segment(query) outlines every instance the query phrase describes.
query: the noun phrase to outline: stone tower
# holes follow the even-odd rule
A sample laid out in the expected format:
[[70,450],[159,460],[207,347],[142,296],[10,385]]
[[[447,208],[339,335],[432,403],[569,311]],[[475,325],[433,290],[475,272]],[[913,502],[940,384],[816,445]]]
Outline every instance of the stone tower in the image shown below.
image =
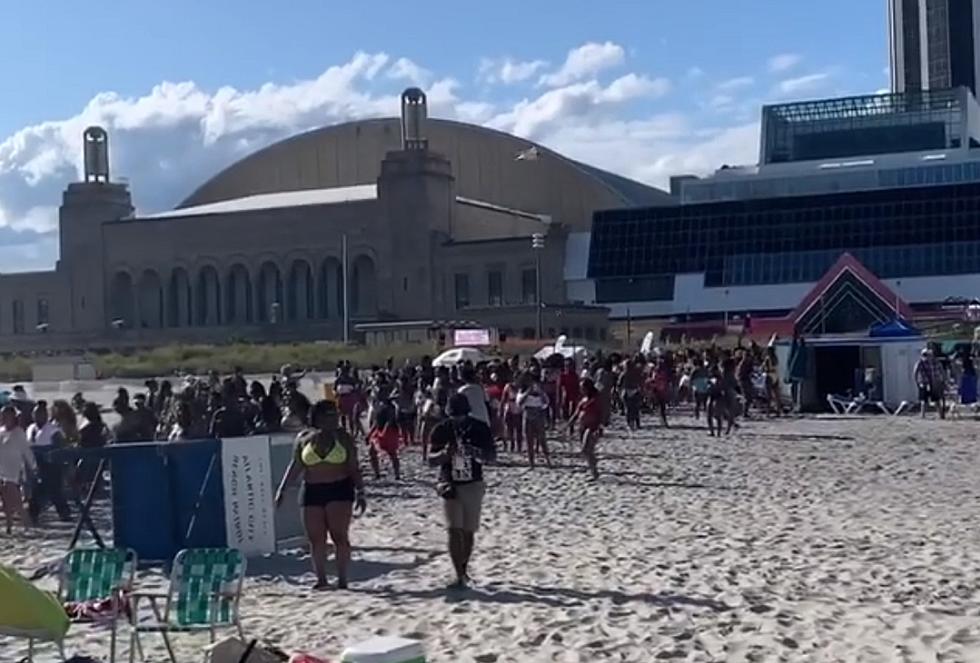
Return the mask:
[[108,135],[102,127],[88,127],[83,134],[83,153],[84,171],[82,181],[69,184],[64,193],[59,215],[60,257],[57,269],[65,278],[70,296],[70,328],[76,331],[95,331],[104,329],[108,326],[106,302],[107,298],[106,267],[104,263],[103,223],[130,217],[133,212],[131,196],[126,184],[110,182],[109,176]]
[[437,246],[451,237],[455,204],[455,183],[450,162],[444,156],[429,151],[426,130],[427,107],[425,94],[417,88],[408,88],[401,96],[402,150],[388,152],[382,164],[378,184],[378,195],[389,230],[390,246],[390,260],[385,261],[390,285],[379,289],[383,297],[391,297],[380,307],[400,319],[419,319],[440,315],[443,309],[442,284],[437,281],[439,270],[434,269],[433,261]]

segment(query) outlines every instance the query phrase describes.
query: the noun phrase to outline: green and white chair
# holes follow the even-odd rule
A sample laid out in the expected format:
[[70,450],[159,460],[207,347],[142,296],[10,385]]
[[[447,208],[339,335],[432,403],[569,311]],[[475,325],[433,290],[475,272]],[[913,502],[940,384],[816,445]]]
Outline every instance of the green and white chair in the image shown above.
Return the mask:
[[[169,635],[173,632],[209,632],[211,644],[215,642],[217,629],[221,627],[235,627],[240,638],[244,640],[240,619],[239,606],[246,565],[246,559],[238,549],[184,549],[175,556],[167,593],[133,592],[132,597],[132,613],[133,627],[130,651],[130,662],[134,661],[135,652],[138,648],[142,659],[142,648],[138,638],[141,632],[160,632],[172,662],[177,663]],[[152,619],[143,623],[139,618],[139,604],[145,598],[152,612]]]
[[110,648],[110,662],[115,662],[118,620],[125,616],[128,594],[132,591],[138,561],[135,551],[127,548],[78,548],[70,551],[64,558],[60,567],[58,597],[63,602],[84,602],[111,600],[111,612],[107,618],[110,622],[111,633]]

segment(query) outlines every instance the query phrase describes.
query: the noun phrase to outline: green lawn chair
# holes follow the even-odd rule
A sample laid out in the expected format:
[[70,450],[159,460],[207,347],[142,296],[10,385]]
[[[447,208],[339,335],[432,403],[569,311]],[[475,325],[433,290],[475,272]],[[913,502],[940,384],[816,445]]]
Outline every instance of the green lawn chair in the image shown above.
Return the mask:
[[108,599],[112,601],[111,621],[110,662],[115,662],[117,626],[120,617],[124,616],[128,597],[128,593],[132,591],[137,564],[137,555],[132,549],[124,548],[80,548],[71,550],[64,558],[60,568],[58,597],[63,602],[79,602],[98,601]]
[[[133,592],[132,613],[133,627],[130,651],[130,663],[134,660],[135,651],[139,649],[142,657],[142,649],[139,639],[140,632],[160,632],[172,662],[177,662],[169,637],[169,632],[209,632],[211,643],[215,641],[217,628],[234,626],[243,641],[244,636],[240,622],[239,605],[246,564],[244,556],[238,549],[187,549],[176,553],[167,593]],[[153,621],[141,622],[139,618],[139,604],[142,599],[148,600],[153,614]],[[159,604],[160,599],[165,601],[162,611]]]

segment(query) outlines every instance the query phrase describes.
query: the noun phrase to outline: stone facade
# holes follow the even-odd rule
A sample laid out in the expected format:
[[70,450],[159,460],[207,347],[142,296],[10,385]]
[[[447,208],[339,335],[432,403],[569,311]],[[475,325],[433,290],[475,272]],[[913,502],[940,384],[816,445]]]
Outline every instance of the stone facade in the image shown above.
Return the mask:
[[[487,181],[490,193],[501,191],[492,171],[500,169],[500,156],[455,164],[428,145],[423,94],[408,101],[412,106],[411,136],[384,153],[372,180],[315,167],[316,178],[302,175],[321,141],[288,140],[249,158],[208,183],[174,212],[136,217],[126,185],[108,181],[108,136],[99,128],[86,130],[86,180],[68,185],[60,209],[60,259],[54,271],[0,276],[0,349],[6,351],[143,345],[176,341],[331,339],[343,338],[343,244],[346,237],[350,320],[356,322],[464,318],[505,326],[513,335],[534,326],[538,299],[532,234],[545,236],[540,258],[542,299],[556,310],[566,302],[563,274],[566,235],[600,204],[622,204],[606,183],[560,157],[533,164],[521,192],[481,197],[473,182]],[[455,152],[470,154],[466,138],[472,134],[514,157],[525,142],[493,132],[465,128],[455,142]],[[597,330],[605,325],[605,309],[584,310]],[[294,181],[276,174],[291,157],[296,164]],[[506,206],[514,199],[527,199],[530,211]],[[459,172],[467,181],[466,197],[459,192]],[[564,326],[552,319],[548,328]]]

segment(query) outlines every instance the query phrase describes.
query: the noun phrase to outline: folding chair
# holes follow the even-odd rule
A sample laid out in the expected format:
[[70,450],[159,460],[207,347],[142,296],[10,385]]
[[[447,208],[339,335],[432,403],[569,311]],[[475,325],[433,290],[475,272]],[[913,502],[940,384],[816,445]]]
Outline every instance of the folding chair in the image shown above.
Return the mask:
[[132,549],[124,548],[73,549],[65,556],[60,567],[58,597],[63,602],[84,602],[110,599],[112,608],[111,615],[110,663],[114,663],[115,659],[117,634],[117,621],[123,616],[127,600],[126,595],[132,591],[137,565],[137,555]]
[[835,394],[827,394],[826,399],[827,402],[832,411],[836,414],[844,414],[854,401],[852,398]]
[[882,401],[870,399],[863,394],[859,394],[859,396],[853,400],[847,406],[844,411],[845,414],[858,414],[866,408],[876,409],[887,415],[892,414],[887,407]]
[[[170,632],[192,632],[209,631],[211,644],[215,642],[217,628],[235,626],[240,639],[245,640],[240,622],[239,607],[246,560],[238,549],[184,549],[175,556],[167,593],[133,592],[132,613],[133,626],[130,651],[130,663],[134,661],[135,650],[139,647],[142,660],[142,648],[138,639],[141,632],[159,632],[162,636],[172,663],[178,663],[169,638]],[[139,605],[141,598],[148,601],[153,614],[153,620],[142,624],[139,618]],[[160,599],[165,601],[161,612],[159,603]]]

